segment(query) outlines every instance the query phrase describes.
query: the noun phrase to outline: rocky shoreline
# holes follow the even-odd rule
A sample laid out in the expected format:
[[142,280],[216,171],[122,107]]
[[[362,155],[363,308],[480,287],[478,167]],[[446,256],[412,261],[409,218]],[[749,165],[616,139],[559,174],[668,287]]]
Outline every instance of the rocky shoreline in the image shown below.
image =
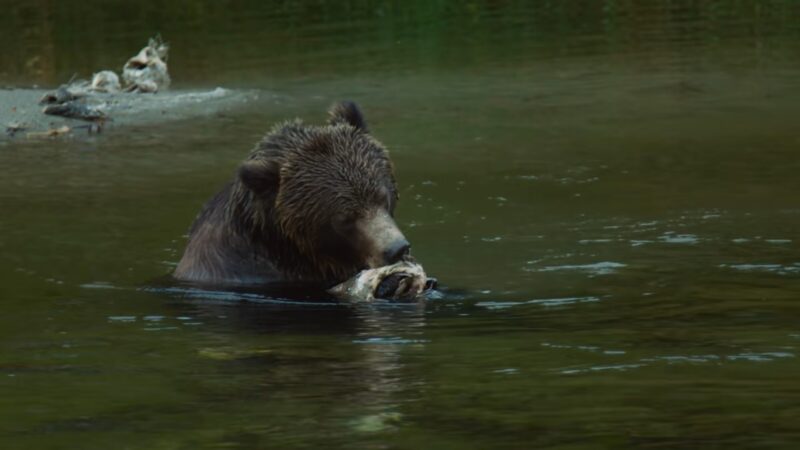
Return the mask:
[[217,87],[209,90],[191,90],[185,91],[173,90],[156,94],[106,93],[92,93],[92,102],[102,103],[106,118],[101,121],[89,121],[77,118],[43,114],[39,100],[50,91],[42,89],[0,89],[0,123],[4,130],[0,135],[0,140],[35,139],[48,139],[86,136],[133,125],[157,125],[190,118],[209,115],[234,108],[259,98],[255,91],[231,90]]

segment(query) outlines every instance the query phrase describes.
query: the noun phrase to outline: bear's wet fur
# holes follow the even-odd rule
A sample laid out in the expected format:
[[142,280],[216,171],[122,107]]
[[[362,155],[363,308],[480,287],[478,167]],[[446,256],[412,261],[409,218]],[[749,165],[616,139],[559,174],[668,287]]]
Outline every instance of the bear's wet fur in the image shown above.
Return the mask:
[[306,125],[298,119],[277,125],[262,140],[240,166],[234,179],[206,203],[190,229],[186,250],[174,273],[174,278],[195,282],[221,284],[248,284],[278,282],[298,282],[330,286],[350,278],[361,270],[390,264],[407,257],[409,245],[393,220],[393,213],[398,198],[392,163],[385,147],[371,136],[362,113],[354,102],[341,102],[330,109],[328,124],[320,126]]

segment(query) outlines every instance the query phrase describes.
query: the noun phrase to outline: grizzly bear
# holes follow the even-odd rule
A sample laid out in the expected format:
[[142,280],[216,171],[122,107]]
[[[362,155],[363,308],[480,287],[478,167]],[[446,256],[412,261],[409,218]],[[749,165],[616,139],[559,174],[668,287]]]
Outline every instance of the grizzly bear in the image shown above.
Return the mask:
[[362,270],[386,266],[409,258],[410,245],[392,218],[398,198],[392,163],[384,146],[372,137],[358,106],[350,101],[332,106],[328,123],[322,126],[307,125],[298,120],[281,123],[268,133],[239,167],[234,179],[206,203],[191,227],[185,252],[174,273],[175,279],[215,284],[298,283],[329,287],[348,279]]

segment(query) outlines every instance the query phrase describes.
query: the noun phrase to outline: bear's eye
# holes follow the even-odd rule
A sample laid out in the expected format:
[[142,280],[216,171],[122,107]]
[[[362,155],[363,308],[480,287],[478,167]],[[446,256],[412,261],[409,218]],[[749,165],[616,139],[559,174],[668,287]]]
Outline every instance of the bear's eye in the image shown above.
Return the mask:
[[332,224],[335,230],[341,233],[345,233],[354,227],[357,219],[355,215],[347,213],[339,213],[334,215],[332,219]]
[[374,197],[375,205],[379,205],[384,208],[390,215],[394,215],[394,210],[397,202],[398,196],[396,190],[386,186],[383,186],[376,192]]

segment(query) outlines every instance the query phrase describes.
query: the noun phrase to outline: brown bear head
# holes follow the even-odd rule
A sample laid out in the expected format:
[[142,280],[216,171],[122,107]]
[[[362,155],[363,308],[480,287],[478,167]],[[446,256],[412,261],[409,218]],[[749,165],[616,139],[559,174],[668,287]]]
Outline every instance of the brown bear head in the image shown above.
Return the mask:
[[261,229],[270,259],[276,260],[279,269],[298,279],[331,283],[338,283],[353,276],[360,270],[388,265],[408,257],[410,245],[394,221],[393,216],[398,197],[392,166],[387,150],[371,136],[359,108],[353,102],[343,102],[330,109],[330,120],[326,126],[308,126],[297,120],[278,125],[261,142],[239,169],[238,178],[251,195],[250,207],[255,226]]

